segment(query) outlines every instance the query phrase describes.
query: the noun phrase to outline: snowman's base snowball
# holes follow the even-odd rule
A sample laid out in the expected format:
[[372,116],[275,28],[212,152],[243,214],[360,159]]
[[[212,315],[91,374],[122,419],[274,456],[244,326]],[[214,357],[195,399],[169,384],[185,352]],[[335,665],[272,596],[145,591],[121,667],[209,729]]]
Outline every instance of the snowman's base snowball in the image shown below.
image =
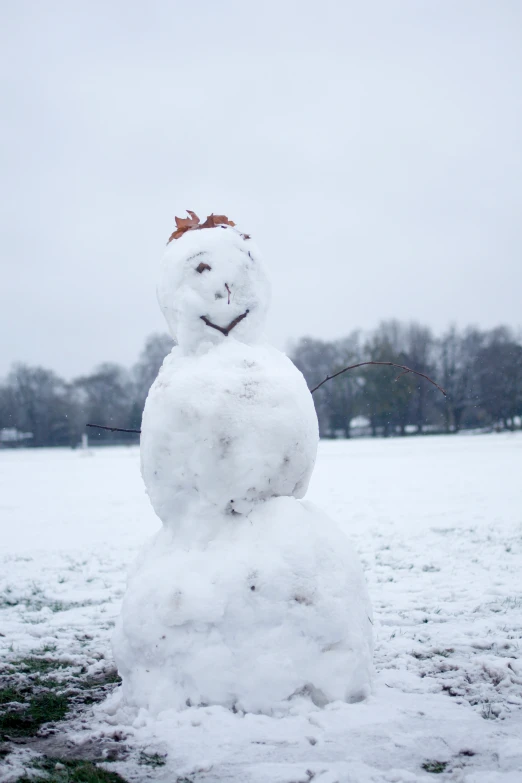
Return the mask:
[[359,701],[370,691],[372,647],[371,609],[361,568],[347,538],[326,515],[308,503],[285,497],[260,503],[248,515],[221,514],[214,540],[197,548],[187,548],[171,529],[163,528],[139,557],[130,579],[114,638],[114,653],[123,681],[123,702],[130,707],[144,708],[155,714],[167,709],[216,704],[251,712],[271,713],[287,708],[293,695],[308,695],[317,705],[337,700]]

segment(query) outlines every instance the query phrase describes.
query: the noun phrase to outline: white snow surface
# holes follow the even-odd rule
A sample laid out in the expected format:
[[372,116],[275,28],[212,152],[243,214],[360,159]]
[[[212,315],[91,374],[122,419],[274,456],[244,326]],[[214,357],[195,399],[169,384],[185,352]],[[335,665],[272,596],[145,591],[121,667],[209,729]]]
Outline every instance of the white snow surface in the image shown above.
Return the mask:
[[[522,434],[489,435],[322,442],[307,498],[333,517],[352,541],[362,561],[374,609],[376,677],[371,697],[353,705],[337,701],[321,709],[307,699],[295,700],[290,713],[273,716],[237,713],[221,706],[169,710],[153,718],[145,709],[127,722],[107,711],[88,709],[62,726],[75,744],[121,732],[132,752],[127,761],[106,765],[130,780],[172,781],[185,777],[196,782],[241,781],[249,782],[394,783],[435,779],[422,765],[439,762],[446,766],[436,779],[472,783],[518,783],[522,778],[522,667],[521,662],[522,608]],[[0,450],[0,649],[5,662],[55,643],[56,657],[95,672],[112,664],[111,635],[121,608],[127,569],[150,534],[160,527],[142,486],[138,448],[109,448],[90,451],[48,450]],[[21,751],[4,760],[0,781],[16,781],[29,755]],[[166,766],[154,769],[138,764],[139,751],[167,753]]]

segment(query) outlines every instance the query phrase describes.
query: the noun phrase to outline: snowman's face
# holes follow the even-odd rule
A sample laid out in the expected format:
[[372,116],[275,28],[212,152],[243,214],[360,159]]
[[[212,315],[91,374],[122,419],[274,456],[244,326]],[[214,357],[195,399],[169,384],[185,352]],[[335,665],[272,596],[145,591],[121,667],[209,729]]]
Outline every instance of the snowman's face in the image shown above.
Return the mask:
[[270,295],[270,287],[255,245],[233,228],[219,226],[214,228],[191,231],[169,244],[164,257],[158,291],[158,299],[172,335],[183,349],[190,352],[202,345],[217,344],[232,338],[248,343],[258,340],[262,331]]

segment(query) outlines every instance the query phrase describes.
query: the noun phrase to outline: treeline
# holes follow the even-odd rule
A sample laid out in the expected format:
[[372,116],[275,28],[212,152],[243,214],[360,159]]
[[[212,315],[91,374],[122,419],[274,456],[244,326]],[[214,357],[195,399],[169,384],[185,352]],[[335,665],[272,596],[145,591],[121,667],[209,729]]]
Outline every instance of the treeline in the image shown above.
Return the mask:
[[368,334],[354,332],[342,339],[327,342],[304,337],[292,349],[291,358],[303,373],[311,389],[327,376],[346,366],[364,361],[389,361],[412,368],[431,377],[446,390],[446,398],[430,383],[412,374],[402,374],[396,367],[368,366],[352,370],[326,383],[313,394],[322,437],[350,437],[352,433],[388,436],[398,434],[437,432],[457,432],[463,428],[500,428],[513,429],[520,424],[522,413],[522,338],[507,327],[501,327],[487,331],[471,328],[460,330],[453,326],[437,338],[429,328],[415,323],[406,324],[395,320],[381,323],[376,330]]
[[[452,327],[438,337],[422,325],[389,321],[369,333],[356,332],[332,342],[303,337],[289,352],[290,357],[303,373],[310,388],[344,367],[364,361],[389,361],[410,367],[433,378],[447,391],[447,397],[425,380],[392,367],[365,366],[345,373],[321,386],[313,395],[322,437],[347,437],[366,434],[386,436],[433,432],[456,432],[464,428],[517,428],[522,418],[522,339],[506,326],[487,331],[471,328],[462,330]],[[0,445],[61,446],[79,444],[89,422],[130,429],[139,429],[145,398],[165,356],[172,349],[173,341],[167,335],[153,335],[148,339],[136,364],[129,370],[114,363],[102,363],[91,373],[66,382],[51,370],[17,364],[0,385]],[[89,440],[101,443],[136,442],[136,435],[89,429]]]
[[103,430],[85,429],[88,422],[129,429],[140,429],[143,406],[149,389],[158,372],[164,358],[173,346],[173,341],[166,335],[153,335],[148,339],[136,364],[129,370],[115,363],[102,363],[90,373],[67,382],[51,370],[19,364],[14,366],[0,387],[0,432],[4,445],[50,446],[77,445],[87,430],[91,443],[137,442],[138,436],[124,433],[111,433]]

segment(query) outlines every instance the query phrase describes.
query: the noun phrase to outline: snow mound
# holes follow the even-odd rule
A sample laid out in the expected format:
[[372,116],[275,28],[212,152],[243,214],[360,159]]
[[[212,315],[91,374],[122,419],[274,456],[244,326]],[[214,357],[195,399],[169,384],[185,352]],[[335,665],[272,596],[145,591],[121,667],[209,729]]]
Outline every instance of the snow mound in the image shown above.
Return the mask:
[[[310,504],[290,498],[275,498],[260,504],[247,516],[220,514],[213,539],[204,546],[187,549],[169,526],[158,533],[135,564],[115,633],[114,646],[123,683],[123,698],[128,706],[144,707],[156,715],[167,709],[217,704],[251,712],[271,713],[289,707],[291,696],[306,695],[319,706],[335,700],[360,701],[370,693],[372,643],[371,610],[361,569],[348,541],[329,518]],[[192,519],[194,525],[207,524],[208,509]]]

